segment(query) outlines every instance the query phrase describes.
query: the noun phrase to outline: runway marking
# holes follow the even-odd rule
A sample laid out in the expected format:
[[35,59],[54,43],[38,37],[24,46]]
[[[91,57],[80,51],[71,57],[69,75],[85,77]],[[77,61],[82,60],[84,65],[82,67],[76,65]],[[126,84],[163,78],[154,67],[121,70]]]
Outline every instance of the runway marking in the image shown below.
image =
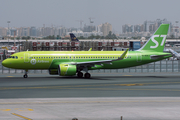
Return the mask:
[[[35,111],[33,109],[27,108],[14,108],[14,110],[19,111]],[[11,111],[11,109],[0,109],[0,111]]]
[[25,117],[21,115],[14,113],[10,113],[13,115],[23,118],[27,120],[32,120],[32,119]]
[[0,109],[0,111],[11,111],[11,109]]
[[121,75],[124,76],[133,76],[131,75]]
[[13,76],[6,76],[9,77],[15,77]]
[[33,109],[27,108],[15,108],[15,110],[20,111],[33,111]]

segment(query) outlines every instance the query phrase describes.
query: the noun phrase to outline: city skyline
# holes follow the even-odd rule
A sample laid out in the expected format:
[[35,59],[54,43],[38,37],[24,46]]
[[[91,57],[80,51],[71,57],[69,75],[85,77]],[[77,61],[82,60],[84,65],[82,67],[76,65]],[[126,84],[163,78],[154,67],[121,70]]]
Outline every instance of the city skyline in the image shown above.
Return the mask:
[[[69,35],[69,33],[73,33],[78,37],[82,36],[86,38],[92,36],[90,35],[99,36],[104,36],[104,37],[108,35],[110,31],[113,33],[112,26],[110,23],[104,23],[97,26],[90,25],[85,26],[81,26],[81,29],[75,28],[58,27],[54,26],[49,27],[44,25],[45,26],[37,28],[35,27],[27,27],[13,28],[9,27],[9,34],[8,32],[8,28],[6,27],[7,28],[0,27],[0,36],[8,36],[6,35],[15,36],[23,36],[40,37],[55,36],[59,36],[63,37],[67,35]],[[179,27],[175,25],[172,25],[172,22],[166,19],[160,20],[162,19],[157,19],[152,21],[147,20],[140,24],[135,25],[125,24],[122,27],[122,33],[116,35],[123,38],[123,37],[127,38],[126,37],[130,38],[131,37],[136,38],[143,37],[147,37],[154,33],[157,28],[162,24],[169,24],[169,27],[168,38],[169,36],[174,37],[172,36],[176,37],[180,36],[179,30],[180,31]]]
[[[34,26],[39,27],[43,27],[43,23],[44,24],[49,27],[52,25],[57,26],[63,26],[69,28],[73,27],[80,28],[80,21],[83,21],[82,25],[86,24],[87,25],[92,24],[96,26],[107,22],[112,24],[113,31],[118,32],[116,33],[121,33],[121,29],[123,24],[139,24],[146,20],[164,19],[165,18],[172,22],[172,24],[175,24],[175,21],[180,21],[180,17],[178,16],[179,6],[180,1],[172,0],[173,1],[165,0],[153,0],[149,1],[139,0],[134,1],[130,0],[125,1],[119,0],[111,0],[113,1],[105,0],[96,0],[98,1],[92,0],[54,0],[50,1],[48,0],[37,0],[39,1],[33,0],[29,1],[19,0],[14,1],[8,0],[5,1],[1,0],[0,9],[1,12],[0,27],[7,27],[8,25],[7,21],[11,21],[9,22],[10,27],[29,27]],[[90,23],[91,20],[94,23]]]

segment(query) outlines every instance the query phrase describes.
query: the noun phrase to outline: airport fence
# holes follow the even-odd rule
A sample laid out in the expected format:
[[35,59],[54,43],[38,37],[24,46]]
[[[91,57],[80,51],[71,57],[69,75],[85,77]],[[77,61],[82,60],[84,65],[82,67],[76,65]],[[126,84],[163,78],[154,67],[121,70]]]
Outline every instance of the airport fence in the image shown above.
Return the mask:
[[[155,62],[139,66],[127,68],[121,69],[107,69],[93,70],[88,71],[91,73],[149,73],[172,72],[172,73],[176,72],[180,72],[180,60],[164,60],[156,62]],[[7,68],[2,66],[1,61],[0,63],[0,73],[5,74],[23,74],[24,72],[24,70],[14,69]],[[48,70],[29,70],[28,73],[36,74],[45,73],[47,74],[48,72]]]

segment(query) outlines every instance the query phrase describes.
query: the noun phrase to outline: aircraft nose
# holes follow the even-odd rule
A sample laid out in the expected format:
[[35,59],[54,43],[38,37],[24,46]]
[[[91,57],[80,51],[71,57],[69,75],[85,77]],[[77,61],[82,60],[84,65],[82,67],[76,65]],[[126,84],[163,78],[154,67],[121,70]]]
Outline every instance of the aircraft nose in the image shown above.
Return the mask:
[[7,60],[3,60],[2,63],[3,66],[6,67],[7,67],[8,63]]

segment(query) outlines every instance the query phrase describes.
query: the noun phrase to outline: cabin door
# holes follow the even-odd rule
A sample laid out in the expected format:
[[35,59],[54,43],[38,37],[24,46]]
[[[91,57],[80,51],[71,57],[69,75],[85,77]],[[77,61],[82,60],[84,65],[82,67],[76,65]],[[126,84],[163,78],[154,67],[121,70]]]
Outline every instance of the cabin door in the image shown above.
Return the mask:
[[29,63],[29,53],[24,53],[24,63]]
[[142,57],[141,53],[136,53],[137,61],[137,62],[141,62],[142,61]]
[[75,55],[71,55],[71,59],[69,60],[74,61],[76,60]]

